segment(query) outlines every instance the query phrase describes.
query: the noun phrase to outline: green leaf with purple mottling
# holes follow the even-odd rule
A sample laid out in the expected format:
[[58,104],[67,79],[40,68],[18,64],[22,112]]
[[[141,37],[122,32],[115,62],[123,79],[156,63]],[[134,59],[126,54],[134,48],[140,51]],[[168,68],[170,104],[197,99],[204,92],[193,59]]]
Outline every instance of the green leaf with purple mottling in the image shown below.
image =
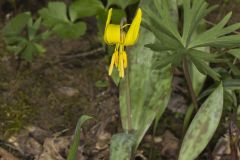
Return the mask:
[[192,122],[184,137],[179,156],[179,160],[192,160],[196,159],[201,152],[202,152],[209,142],[214,134],[217,128],[221,118],[223,107],[223,87],[221,83],[215,90],[208,98],[203,104],[197,113]]

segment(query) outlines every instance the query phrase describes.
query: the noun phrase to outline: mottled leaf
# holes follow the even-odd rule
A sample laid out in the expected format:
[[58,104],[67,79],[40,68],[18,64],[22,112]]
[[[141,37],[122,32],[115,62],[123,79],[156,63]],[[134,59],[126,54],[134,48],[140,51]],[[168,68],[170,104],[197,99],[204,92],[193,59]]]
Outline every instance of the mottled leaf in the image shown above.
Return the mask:
[[113,135],[113,136],[111,140],[110,149],[110,160],[130,160],[130,159],[132,155],[133,147],[135,143],[135,138],[133,134],[121,133]]
[[209,142],[214,134],[217,128],[221,118],[223,107],[223,88],[221,83],[207,99],[203,104],[197,113],[189,127],[184,137],[179,156],[179,160],[195,160],[201,152],[202,152]]
[[[140,36],[136,46],[129,51],[129,85],[128,82],[127,77],[121,80],[120,87],[120,107],[122,124],[125,131],[129,130],[127,114],[129,109],[127,109],[129,101],[131,105],[131,111],[132,115],[131,124],[133,130],[136,136],[136,148],[146,132],[159,112],[163,113],[166,107],[171,89],[172,73],[170,67],[165,67],[161,69],[155,69],[153,63],[154,52],[148,48],[144,47],[145,44],[153,42],[154,38],[153,34],[149,32],[145,29],[141,28]],[[128,96],[128,84],[130,88],[129,92],[130,98]]]

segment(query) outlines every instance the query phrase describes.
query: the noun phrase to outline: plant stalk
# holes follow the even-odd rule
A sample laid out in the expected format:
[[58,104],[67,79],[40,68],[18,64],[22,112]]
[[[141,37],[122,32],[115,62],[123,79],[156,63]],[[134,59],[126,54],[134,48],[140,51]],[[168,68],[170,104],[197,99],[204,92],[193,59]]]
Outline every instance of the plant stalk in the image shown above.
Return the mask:
[[189,68],[188,61],[186,57],[184,57],[183,60],[183,70],[186,81],[187,81],[188,89],[189,90],[193,105],[194,105],[196,112],[198,109],[198,107],[196,95],[193,88],[192,83],[191,77],[189,72]]
[[129,74],[129,70],[130,69],[126,68],[126,73],[127,71],[126,76],[127,94],[126,99],[127,97],[127,111],[128,125],[128,132],[131,132],[132,130],[132,125],[131,121],[132,117],[131,107],[131,103],[130,90],[130,85]]
[[[132,119],[131,106],[130,87],[129,72],[129,67],[127,67],[126,70],[126,83],[127,87],[126,85],[127,88],[126,93],[127,91],[126,95],[127,107],[127,114],[128,128],[127,133],[131,132],[132,131],[132,127],[131,120]],[[120,28],[121,36],[120,38],[122,43],[124,40],[124,34],[125,36],[124,29],[124,25],[126,24],[127,20],[126,18],[122,18],[120,24]]]

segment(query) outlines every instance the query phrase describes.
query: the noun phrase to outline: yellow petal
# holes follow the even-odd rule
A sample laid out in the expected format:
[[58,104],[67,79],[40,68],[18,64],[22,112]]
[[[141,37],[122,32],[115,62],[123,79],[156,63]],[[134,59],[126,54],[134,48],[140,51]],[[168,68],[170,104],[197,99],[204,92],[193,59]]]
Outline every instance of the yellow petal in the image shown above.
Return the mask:
[[114,63],[117,68],[118,65],[118,60],[119,62],[118,58],[119,60],[118,52],[115,51],[114,54],[115,54],[114,57],[115,58]]
[[109,44],[113,44],[120,43],[120,31],[121,33],[120,29],[120,25],[110,24],[106,27],[104,34],[104,39],[105,43]]
[[127,68],[127,62],[128,64],[127,59],[127,55],[125,51],[122,52],[123,56],[123,62],[124,68]]
[[106,23],[105,29],[106,31],[106,27],[110,24],[112,13],[112,8],[110,8],[108,12],[108,15]]
[[111,75],[113,70],[115,58],[115,54],[113,54],[111,59],[111,63],[109,67],[109,71],[108,74]]
[[119,62],[120,60],[118,68],[119,70],[119,76],[120,78],[124,78],[124,68],[123,59],[123,55],[121,52],[119,55]]
[[124,45],[129,46],[133,45],[134,43],[135,45],[136,40],[137,40],[140,27],[142,15],[142,12],[140,8],[137,11],[136,15],[133,20],[132,24],[131,24],[129,29],[127,33],[125,38]]

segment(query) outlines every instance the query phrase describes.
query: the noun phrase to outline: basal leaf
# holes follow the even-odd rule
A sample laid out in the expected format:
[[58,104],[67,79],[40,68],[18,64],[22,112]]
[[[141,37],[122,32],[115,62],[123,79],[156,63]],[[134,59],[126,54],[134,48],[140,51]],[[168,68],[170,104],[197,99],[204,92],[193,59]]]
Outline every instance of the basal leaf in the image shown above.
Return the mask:
[[134,144],[135,146],[135,136],[132,134],[131,134],[124,133],[114,134],[111,140],[110,149],[110,160],[130,160],[132,155],[133,149]]
[[[127,74],[128,78],[127,77],[121,80],[120,87],[120,109],[121,115],[122,125],[125,131],[129,131],[128,118],[128,102],[129,100],[127,94],[128,91],[127,86],[130,85],[130,100],[132,117],[131,122],[132,129],[136,137],[135,149],[136,149],[148,129],[153,122],[159,112],[164,113],[171,89],[172,75],[171,69],[168,65],[162,69],[155,69],[153,63],[153,56],[160,53],[155,53],[148,48],[144,47],[145,44],[151,43],[155,41],[154,35],[150,32],[143,28],[141,28],[140,35],[137,43],[129,52],[129,73]],[[129,77],[129,85],[127,80]]]
[[195,160],[207,145],[211,139],[215,132],[217,128],[221,118],[223,107],[223,88],[221,84],[220,84],[215,90],[208,98],[203,104],[197,113],[192,122],[184,137],[179,156],[179,160]]

